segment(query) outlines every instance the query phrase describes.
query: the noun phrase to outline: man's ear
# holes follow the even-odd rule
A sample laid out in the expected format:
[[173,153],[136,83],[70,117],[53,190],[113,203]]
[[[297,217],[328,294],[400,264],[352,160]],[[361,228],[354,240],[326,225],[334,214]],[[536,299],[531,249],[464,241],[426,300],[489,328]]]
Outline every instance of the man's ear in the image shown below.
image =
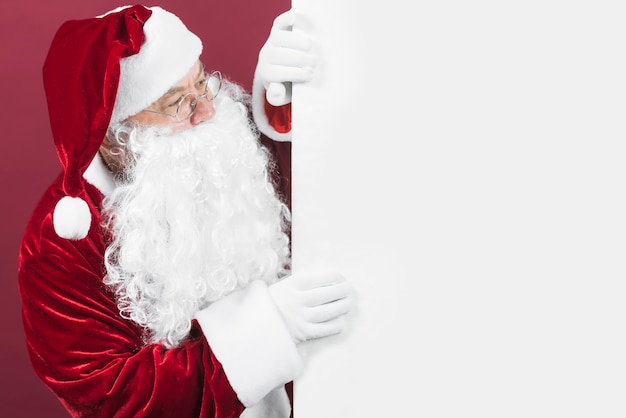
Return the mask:
[[123,171],[123,167],[124,155],[125,151],[117,142],[108,136],[113,135],[108,131],[98,151],[104,163],[111,172],[116,173]]

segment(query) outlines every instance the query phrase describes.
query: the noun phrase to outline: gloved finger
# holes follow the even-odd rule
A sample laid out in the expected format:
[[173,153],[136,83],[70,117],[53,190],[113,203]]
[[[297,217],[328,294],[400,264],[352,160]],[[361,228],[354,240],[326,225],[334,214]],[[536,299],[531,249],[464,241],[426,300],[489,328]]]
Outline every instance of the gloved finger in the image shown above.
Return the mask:
[[335,319],[321,323],[317,323],[311,326],[309,330],[309,335],[310,339],[315,338],[320,338],[338,334],[343,332],[346,327],[346,323],[343,317],[340,317]]
[[335,319],[350,312],[352,306],[352,302],[350,298],[346,298],[338,300],[322,305],[320,305],[306,309],[305,313],[307,321],[313,323],[324,323]]
[[266,58],[268,65],[278,65],[298,67],[314,67],[316,60],[315,55],[311,53],[281,48],[271,51]]
[[268,86],[266,92],[266,99],[271,105],[276,106],[281,106],[291,102],[291,83],[287,83],[271,82]]
[[302,51],[307,51],[311,50],[313,44],[311,38],[302,33],[283,30],[272,29],[270,38],[271,40],[271,47],[285,48]]
[[282,13],[275,18],[272,25],[272,28],[285,29],[291,28],[294,25],[296,16],[295,12],[293,10],[289,10]]
[[311,81],[313,77],[313,70],[309,68],[300,68],[294,67],[276,66],[278,67],[273,67],[271,77],[269,76],[264,78],[264,83],[268,85],[273,82],[281,83],[286,82],[303,83]]
[[348,297],[351,286],[346,282],[345,281],[322,286],[308,290],[303,295],[303,301],[305,305],[311,307],[321,305]]

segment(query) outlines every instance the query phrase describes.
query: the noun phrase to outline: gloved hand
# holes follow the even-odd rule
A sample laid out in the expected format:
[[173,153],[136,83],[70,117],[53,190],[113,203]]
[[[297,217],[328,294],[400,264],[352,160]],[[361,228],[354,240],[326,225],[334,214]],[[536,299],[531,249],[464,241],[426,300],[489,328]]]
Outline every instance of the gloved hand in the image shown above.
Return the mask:
[[337,334],[343,331],[344,325],[341,316],[349,312],[352,302],[349,296],[350,287],[344,277],[334,272],[324,272],[322,273],[312,273],[296,274],[287,277],[269,286],[269,293],[285,322],[293,339],[296,343]]
[[312,40],[304,34],[292,31],[295,20],[295,13],[290,10],[281,14],[274,20],[269,37],[260,51],[255,74],[255,83],[261,83],[266,90],[266,97],[269,103],[275,106],[283,105],[291,101],[291,93],[292,83],[298,83],[310,81],[313,75],[313,69],[316,59],[312,49]]

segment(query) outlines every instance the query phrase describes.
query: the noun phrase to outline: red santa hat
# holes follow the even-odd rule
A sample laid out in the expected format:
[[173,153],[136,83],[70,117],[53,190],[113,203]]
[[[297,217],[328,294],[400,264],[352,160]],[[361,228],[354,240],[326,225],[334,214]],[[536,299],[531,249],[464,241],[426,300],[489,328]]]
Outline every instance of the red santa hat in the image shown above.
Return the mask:
[[54,228],[58,235],[64,238],[77,240],[86,237],[91,225],[91,208],[86,204],[83,174],[96,155],[105,137],[108,127],[138,113],[153,103],[185,76],[199,58],[202,51],[202,42],[175,15],[161,8],[136,5],[122,7],[95,18],[68,21],[59,28],[53,40],[43,68],[44,84],[55,147],[63,168],[63,190],[65,194],[55,206],[53,217]]

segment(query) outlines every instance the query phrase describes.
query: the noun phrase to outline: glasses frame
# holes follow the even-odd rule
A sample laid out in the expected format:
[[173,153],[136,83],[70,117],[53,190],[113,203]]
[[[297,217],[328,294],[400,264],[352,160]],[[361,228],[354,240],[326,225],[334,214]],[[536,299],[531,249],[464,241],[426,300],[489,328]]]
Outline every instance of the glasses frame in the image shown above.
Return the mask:
[[[179,101],[175,114],[168,113],[145,109],[142,111],[146,112],[163,115],[175,118],[180,122],[188,121],[196,111],[198,102],[201,99],[206,99],[209,101],[213,101],[220,91],[223,79],[220,71],[213,71],[207,74],[201,82],[205,83],[205,92],[199,96],[197,93],[189,92],[182,96]],[[195,96],[190,105],[191,107],[191,111],[184,120],[179,117],[179,113],[186,100],[189,96]],[[215,77],[218,81],[218,85],[214,94],[209,88],[209,80]],[[212,94],[210,98],[207,96],[211,92]]]

